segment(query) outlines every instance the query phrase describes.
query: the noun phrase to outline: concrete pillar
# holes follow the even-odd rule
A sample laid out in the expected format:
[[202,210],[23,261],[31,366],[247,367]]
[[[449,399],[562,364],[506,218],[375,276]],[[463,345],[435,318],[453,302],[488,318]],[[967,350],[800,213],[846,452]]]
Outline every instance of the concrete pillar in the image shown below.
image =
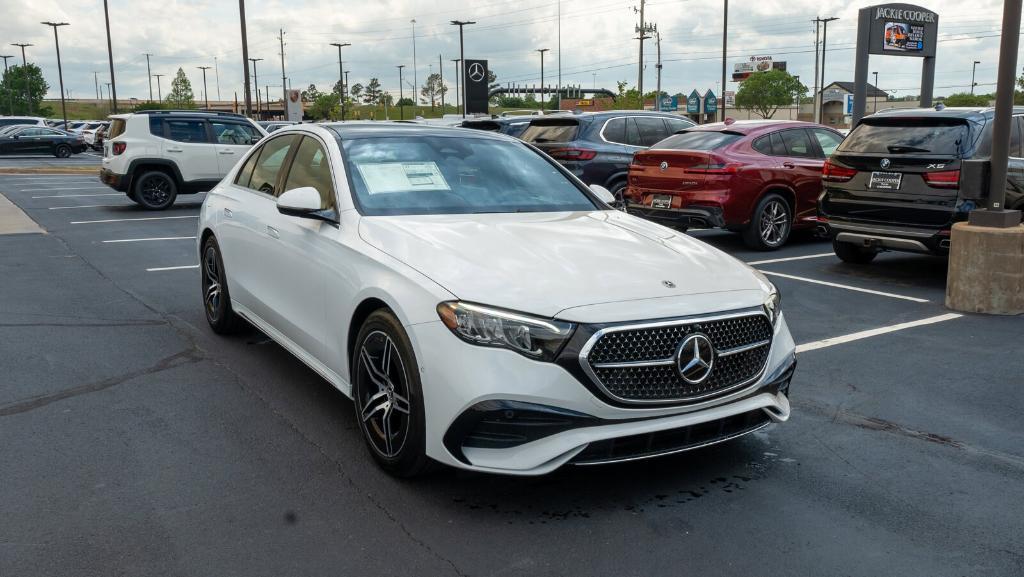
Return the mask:
[[946,306],[951,309],[964,312],[1010,315],[1024,314],[1024,225],[1007,228],[977,226],[962,222],[954,225],[952,230],[946,294]]

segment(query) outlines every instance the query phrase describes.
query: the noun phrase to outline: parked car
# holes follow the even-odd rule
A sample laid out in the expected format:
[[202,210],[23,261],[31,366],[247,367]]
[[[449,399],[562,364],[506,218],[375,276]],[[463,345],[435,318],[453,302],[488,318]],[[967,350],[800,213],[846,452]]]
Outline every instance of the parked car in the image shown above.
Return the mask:
[[468,119],[462,122],[460,127],[491,132],[496,132],[515,137],[521,136],[523,132],[529,125],[534,116],[510,116],[506,117],[473,119]]
[[635,214],[677,226],[721,227],[741,233],[746,244],[757,250],[774,250],[784,245],[793,229],[814,229],[817,225],[816,203],[821,190],[821,174],[825,160],[843,140],[841,133],[821,125],[791,121],[728,121],[687,128],[635,155],[629,172],[628,210]]
[[15,125],[48,126],[46,119],[40,117],[18,116],[0,116],[0,127]]
[[73,135],[62,131],[47,127],[33,125],[18,127],[11,131],[0,134],[0,154],[51,154],[59,158],[65,158],[84,151],[86,147],[84,140],[78,135]]
[[300,123],[295,121],[258,121],[257,124],[261,126],[268,134],[273,132],[281,128]]
[[206,195],[197,229],[202,305],[211,330],[226,334],[248,321],[354,400],[355,420],[375,461],[392,475],[413,476],[433,460],[455,467],[493,473],[540,475],[566,464],[598,464],[661,456],[731,439],[789,418],[788,388],[795,365],[794,346],[773,285],[757,271],[696,239],[610,208],[611,194],[600,186],[588,187],[549,157],[518,140],[491,133],[397,123],[337,124],[285,127],[259,143]]
[[96,131],[110,123],[106,121],[100,121],[98,122],[89,122],[82,126],[77,132],[81,134],[88,146],[92,147],[95,139]]
[[[823,176],[824,190],[819,203],[820,216],[828,228],[836,255],[845,262],[868,263],[882,250],[919,252],[940,255],[948,254],[951,228],[955,222],[963,221],[978,202],[964,197],[961,191],[961,165],[964,160],[990,157],[994,108],[940,108],[934,109],[896,109],[880,112],[865,118],[853,130],[826,165]],[[1015,107],[1011,135],[1010,154],[1005,207],[1024,210],[1024,152],[1021,132],[1024,127],[1024,107]]]
[[540,148],[586,183],[600,185],[611,191],[618,203],[622,203],[627,183],[628,170],[634,153],[660,141],[678,131],[695,125],[692,121],[673,114],[629,110],[546,116],[533,119],[520,136],[523,140]]
[[209,190],[228,172],[248,149],[266,135],[262,128],[242,115],[202,110],[186,111],[153,110],[129,114],[113,115],[104,148],[99,180],[118,191],[126,193],[129,198],[146,209],[161,210],[171,206],[178,194],[190,194]]
[[103,151],[103,143],[106,137],[106,134],[109,128],[109,123],[96,129],[91,147],[94,150],[99,151]]

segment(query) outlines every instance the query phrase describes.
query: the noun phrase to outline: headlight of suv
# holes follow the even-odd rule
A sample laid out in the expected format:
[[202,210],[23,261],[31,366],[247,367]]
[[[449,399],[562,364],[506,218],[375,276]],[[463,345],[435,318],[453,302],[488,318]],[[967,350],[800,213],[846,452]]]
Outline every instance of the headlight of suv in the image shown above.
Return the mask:
[[768,317],[773,326],[774,326],[781,311],[781,295],[778,289],[772,284],[770,284],[770,292],[765,301],[763,306]]
[[573,323],[535,317],[514,312],[461,302],[443,302],[437,306],[437,311],[443,323],[457,336],[468,343],[476,345],[509,349],[532,359],[547,361],[552,361],[572,334],[575,327]]

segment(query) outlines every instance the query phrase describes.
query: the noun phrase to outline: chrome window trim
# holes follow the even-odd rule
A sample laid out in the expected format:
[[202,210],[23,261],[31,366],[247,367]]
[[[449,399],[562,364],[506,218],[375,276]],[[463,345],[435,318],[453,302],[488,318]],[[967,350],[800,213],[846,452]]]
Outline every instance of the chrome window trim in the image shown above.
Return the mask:
[[[761,368],[753,377],[730,386],[712,392],[694,396],[680,397],[669,399],[627,399],[611,393],[596,374],[588,359],[589,354],[600,338],[610,333],[685,325],[752,316],[762,316],[771,324],[771,320],[762,307],[755,307],[727,313],[689,316],[670,320],[616,325],[600,329],[591,336],[579,352],[578,360],[583,371],[600,390],[611,399],[619,403],[635,405],[660,405],[697,402],[712,397],[724,396],[753,383],[756,384],[766,371],[770,357],[770,353]],[[596,365],[596,368],[624,368],[639,366],[663,366],[675,363],[675,357],[668,359],[627,363],[618,363],[618,367],[611,363]],[[763,346],[771,346],[772,339],[725,350],[726,356]],[[716,355],[723,355],[716,350]]]

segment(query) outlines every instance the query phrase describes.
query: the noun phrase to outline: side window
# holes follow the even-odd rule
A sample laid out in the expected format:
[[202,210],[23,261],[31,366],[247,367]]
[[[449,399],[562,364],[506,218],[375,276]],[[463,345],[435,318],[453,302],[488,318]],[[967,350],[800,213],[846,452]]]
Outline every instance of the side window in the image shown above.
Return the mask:
[[668,134],[664,121],[658,117],[635,117],[634,120],[639,131],[640,146],[648,147],[667,138]]
[[770,135],[757,138],[753,141],[752,146],[753,149],[758,152],[769,156],[773,154]]
[[632,118],[625,118],[626,126],[626,131],[624,144],[635,146],[643,146],[639,130],[634,119]]
[[166,119],[165,122],[167,132],[166,134],[169,139],[181,142],[190,143],[208,143],[205,121],[201,120],[186,120]]
[[241,170],[237,174],[234,183],[239,186],[248,188],[256,164],[262,152],[262,148],[255,151],[249,156]]
[[44,133],[42,129],[36,128],[28,128],[21,131],[18,135],[25,137],[35,137],[42,136]]
[[625,132],[626,133],[626,118],[616,118],[607,121],[602,132],[606,141],[623,144],[626,142]]
[[[150,131],[152,135],[160,137],[164,137],[163,124],[163,120],[161,117],[153,116],[149,116]],[[77,125],[73,125],[71,129],[77,128]]]
[[830,157],[841,143],[843,139],[837,134],[827,130],[817,129],[813,129],[812,132],[823,152],[826,158]]
[[296,139],[293,134],[268,141],[264,146],[254,167],[250,181],[247,187],[271,195],[275,195],[279,192],[276,187],[278,176],[284,161]]
[[314,138],[307,136],[302,138],[290,167],[283,190],[289,190],[302,187],[313,187],[319,192],[321,200],[321,209],[334,208],[333,186],[328,158],[322,146]]
[[813,158],[815,154],[808,136],[805,130],[801,129],[782,130],[779,134],[787,152],[786,156],[797,157]]
[[786,148],[779,133],[772,133],[770,136],[771,154],[775,156],[787,156]]
[[673,134],[681,130],[685,130],[691,126],[691,124],[681,120],[669,118],[665,120],[668,126],[669,133]]
[[1024,117],[1016,116],[1011,127],[1010,136],[1010,141],[1009,156],[1017,158],[1022,158],[1021,141],[1021,127]]
[[261,137],[252,126],[235,122],[214,120],[210,122],[211,127],[213,131],[215,141],[219,144],[238,145],[249,145],[259,140]]

